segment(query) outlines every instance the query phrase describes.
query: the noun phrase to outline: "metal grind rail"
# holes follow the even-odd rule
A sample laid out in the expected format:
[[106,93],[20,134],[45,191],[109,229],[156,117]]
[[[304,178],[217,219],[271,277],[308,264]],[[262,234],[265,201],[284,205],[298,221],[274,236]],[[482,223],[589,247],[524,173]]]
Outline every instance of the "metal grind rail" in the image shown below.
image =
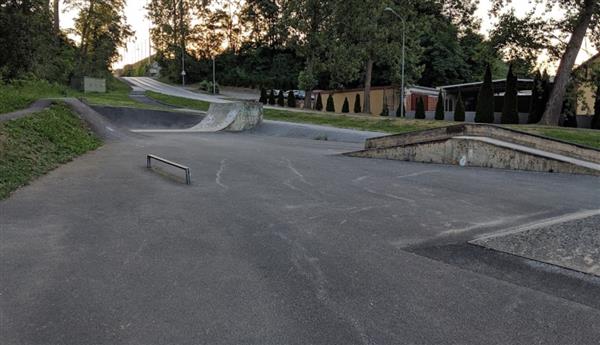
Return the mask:
[[181,169],[185,171],[186,184],[190,185],[191,183],[191,177],[190,168],[186,166],[180,164],[163,158],[155,155],[149,154],[147,156],[147,168],[152,168],[151,164],[152,160],[156,160],[171,166]]

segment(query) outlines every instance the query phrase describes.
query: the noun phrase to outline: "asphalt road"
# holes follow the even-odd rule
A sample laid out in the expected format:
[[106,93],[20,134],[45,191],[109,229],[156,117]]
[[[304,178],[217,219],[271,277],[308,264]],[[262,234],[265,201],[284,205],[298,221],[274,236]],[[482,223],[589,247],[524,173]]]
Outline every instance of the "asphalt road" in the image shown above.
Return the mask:
[[[343,157],[338,154],[362,147],[357,144],[245,134],[155,134],[109,144],[47,174],[0,203],[0,344],[180,344],[343,344],[596,344],[600,338],[599,278],[572,274],[523,260],[524,270],[519,277],[503,269],[505,262],[489,261],[485,269],[474,269],[429,255],[447,244],[463,244],[479,235],[556,216],[600,208],[599,178],[595,177],[506,171]],[[159,172],[145,169],[145,156],[148,152],[191,166],[193,185],[184,185],[180,171],[166,168]],[[526,280],[537,274],[549,274],[548,281],[538,288]],[[419,254],[419,246],[427,246],[428,256]]]

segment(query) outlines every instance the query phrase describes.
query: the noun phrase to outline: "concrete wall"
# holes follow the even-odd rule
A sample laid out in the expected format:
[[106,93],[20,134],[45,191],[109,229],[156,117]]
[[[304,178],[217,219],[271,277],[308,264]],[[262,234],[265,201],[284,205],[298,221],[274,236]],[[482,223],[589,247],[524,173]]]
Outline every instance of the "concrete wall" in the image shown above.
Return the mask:
[[105,93],[106,91],[106,80],[102,78],[98,78],[84,77],[83,80],[83,91],[87,93],[88,92],[94,92]]
[[[384,95],[391,113],[397,106],[400,97],[396,95],[395,89],[391,88],[373,88],[370,94],[371,99],[370,103],[372,115],[380,115],[383,109]],[[326,110],[327,98],[331,92],[333,94],[334,104],[336,112],[341,113],[344,101],[347,96],[349,103],[349,107],[350,113],[354,113],[354,106],[356,95],[359,94],[361,101],[361,108],[364,109],[364,102],[365,100],[363,91],[352,90],[348,91],[322,91],[321,95],[323,103],[323,110]]]

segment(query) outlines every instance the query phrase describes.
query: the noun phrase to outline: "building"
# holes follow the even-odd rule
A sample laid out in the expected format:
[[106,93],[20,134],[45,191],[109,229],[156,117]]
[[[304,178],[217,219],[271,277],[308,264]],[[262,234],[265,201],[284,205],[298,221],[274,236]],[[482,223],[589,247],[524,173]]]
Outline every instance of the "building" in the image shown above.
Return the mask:
[[597,77],[597,73],[600,73],[600,52],[576,68],[575,68],[573,72],[578,84],[578,89],[577,112],[578,117],[588,116],[592,116],[594,112],[594,106],[596,90],[596,85],[594,85],[594,77]]

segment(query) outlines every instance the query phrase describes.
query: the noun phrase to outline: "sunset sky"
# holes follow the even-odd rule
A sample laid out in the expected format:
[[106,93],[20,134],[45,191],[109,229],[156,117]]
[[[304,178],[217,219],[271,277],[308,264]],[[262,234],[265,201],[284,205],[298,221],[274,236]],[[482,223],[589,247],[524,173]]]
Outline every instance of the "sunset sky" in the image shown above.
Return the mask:
[[[133,63],[142,59],[149,55],[149,30],[151,26],[151,22],[146,17],[145,0],[129,0],[126,9],[126,14],[128,22],[132,27],[135,33],[128,44],[126,49],[121,49],[122,60],[114,66],[117,68],[124,66],[122,65]],[[490,0],[481,0],[477,14],[482,20],[482,31],[485,35],[494,25],[494,21],[489,17]],[[597,52],[586,40],[578,57],[578,63],[581,63]],[[74,13],[64,13],[62,18],[61,27],[66,28],[72,27]],[[519,2],[519,13],[526,13],[533,7],[524,0]],[[561,17],[561,12],[555,11],[552,16]]]

